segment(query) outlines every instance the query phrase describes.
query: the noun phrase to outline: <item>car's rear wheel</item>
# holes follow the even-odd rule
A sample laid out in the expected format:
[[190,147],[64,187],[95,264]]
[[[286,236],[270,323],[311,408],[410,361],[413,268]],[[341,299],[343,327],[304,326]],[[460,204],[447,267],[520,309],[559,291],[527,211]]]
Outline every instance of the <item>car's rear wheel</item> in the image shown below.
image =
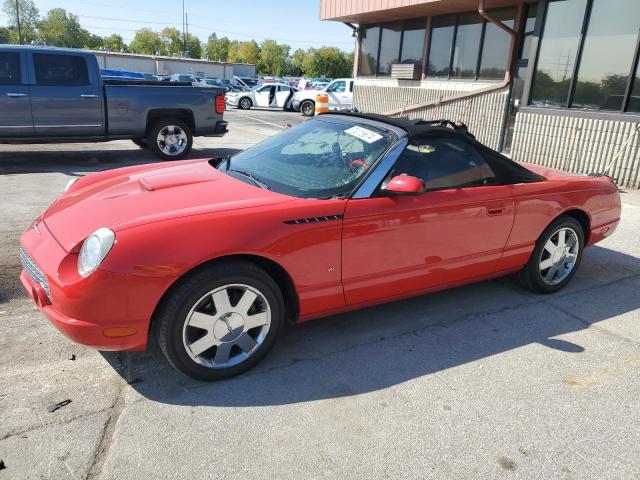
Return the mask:
[[536,246],[526,266],[518,273],[518,279],[522,285],[538,293],[552,293],[559,290],[569,283],[575,274],[581,261],[584,244],[584,230],[577,220],[569,216],[561,216],[549,225],[537,241]]
[[303,116],[313,116],[315,112],[315,103],[312,101],[304,101],[300,106],[300,110]]
[[252,106],[252,101],[248,97],[244,97],[239,100],[238,104],[238,108],[240,109],[247,110],[251,108]]
[[158,344],[169,362],[179,371],[195,379],[207,381],[224,379],[243,373],[258,363],[273,346],[284,322],[285,310],[282,294],[277,284],[266,272],[249,262],[233,262],[220,263],[192,274],[177,285],[163,302],[155,318]]
[[132,142],[137,146],[143,149],[148,149],[149,147],[149,145],[148,140],[144,139],[132,139]]
[[159,157],[165,160],[179,160],[185,158],[191,150],[193,142],[193,134],[190,127],[180,120],[176,119],[164,119],[155,123],[150,130],[147,139],[150,149]]

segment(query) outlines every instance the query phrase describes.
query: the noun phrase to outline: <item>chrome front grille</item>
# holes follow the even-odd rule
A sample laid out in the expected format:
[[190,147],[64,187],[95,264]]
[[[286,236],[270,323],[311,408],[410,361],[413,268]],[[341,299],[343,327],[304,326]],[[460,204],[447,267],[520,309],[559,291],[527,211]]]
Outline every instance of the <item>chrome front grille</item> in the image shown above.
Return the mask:
[[23,268],[33,283],[41,285],[50,301],[52,301],[51,295],[48,283],[44,275],[40,269],[25,250],[20,246],[19,252]]

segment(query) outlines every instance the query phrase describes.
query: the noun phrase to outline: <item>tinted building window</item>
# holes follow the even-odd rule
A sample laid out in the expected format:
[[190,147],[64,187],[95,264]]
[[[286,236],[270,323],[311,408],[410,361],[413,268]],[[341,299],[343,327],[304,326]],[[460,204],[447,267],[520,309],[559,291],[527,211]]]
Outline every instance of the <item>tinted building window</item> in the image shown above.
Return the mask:
[[632,112],[636,112],[640,113],[640,62],[635,73],[635,77],[633,80],[633,87],[629,101],[628,110]]
[[580,36],[587,0],[557,0],[549,3],[538,59],[537,69],[534,76],[531,100],[534,105],[561,107],[565,105],[567,100],[580,39]]
[[20,59],[20,55],[17,53],[0,53],[0,85],[17,85],[21,84]]
[[88,73],[86,62],[83,57],[70,55],[42,54],[33,54],[36,77],[37,85],[73,86],[81,86],[89,84]]
[[455,43],[454,56],[452,70],[452,77],[461,78],[475,78],[483,20],[478,14],[464,14],[459,16],[457,33]]
[[376,26],[372,27],[367,27],[363,28],[360,52],[359,63],[359,74],[365,76],[375,75],[377,68],[377,59],[380,29],[379,27]]
[[449,76],[449,71],[450,59],[456,20],[455,16],[448,16],[446,17],[434,17],[432,20],[432,29],[430,42],[428,63],[427,72],[428,76]]
[[378,74],[385,75],[389,75],[391,72],[391,65],[399,63],[400,44],[402,31],[402,26],[401,22],[393,22],[395,23],[384,25],[381,29],[380,51],[378,63]]
[[634,54],[636,41],[640,24],[640,2],[627,0],[594,1],[582,53],[572,105],[577,108],[590,109],[621,110]]
[[400,61],[404,63],[419,65],[422,64],[423,51],[425,34],[425,19],[421,18],[405,22],[404,27],[401,56]]
[[[504,78],[507,66],[511,38],[509,34],[492,23],[487,22],[485,31],[479,77],[485,79],[500,79]],[[510,9],[491,12],[491,16],[496,20],[501,21],[513,29],[515,16],[515,10]]]

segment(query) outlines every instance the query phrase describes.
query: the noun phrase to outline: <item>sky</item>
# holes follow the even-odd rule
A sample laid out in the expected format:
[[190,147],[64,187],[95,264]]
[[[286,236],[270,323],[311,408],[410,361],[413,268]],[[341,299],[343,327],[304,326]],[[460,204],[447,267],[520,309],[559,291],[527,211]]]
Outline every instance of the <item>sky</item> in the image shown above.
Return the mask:
[[[226,36],[231,39],[242,40],[254,39],[259,43],[267,37],[288,45],[293,49],[324,46],[334,46],[346,51],[353,51],[354,43],[350,28],[339,22],[319,20],[319,0],[184,0],[189,23],[189,32],[205,42],[210,32],[216,32],[219,37]],[[137,29],[145,27],[158,31],[167,26],[173,26],[181,30],[182,0],[33,0],[42,15],[52,8],[60,7],[78,16],[82,26],[91,32],[104,37],[117,32],[129,44]],[[0,11],[0,26],[6,26],[7,17]]]

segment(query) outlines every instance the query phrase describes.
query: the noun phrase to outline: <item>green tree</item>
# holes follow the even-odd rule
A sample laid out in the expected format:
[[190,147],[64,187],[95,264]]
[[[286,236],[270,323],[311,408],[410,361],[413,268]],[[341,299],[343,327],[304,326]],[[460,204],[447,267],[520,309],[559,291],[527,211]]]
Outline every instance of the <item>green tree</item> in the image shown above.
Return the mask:
[[40,36],[47,45],[52,45],[60,47],[81,48],[85,46],[89,41],[90,33],[81,27],[77,16],[67,13],[63,8],[56,8],[49,11],[44,19],[41,21],[39,30]]
[[0,44],[7,44],[12,43],[11,40],[11,30],[5,27],[0,27]]
[[227,37],[217,38],[217,34],[213,33],[209,36],[207,43],[205,47],[205,52],[208,57],[212,60],[217,61],[227,61],[229,54],[230,43],[231,43]]
[[157,52],[163,52],[164,48],[164,44],[162,39],[159,34],[148,28],[144,28],[137,31],[136,32],[134,37],[129,46],[129,50],[134,53],[137,53],[153,55]]
[[103,39],[103,46],[108,49],[117,52],[119,52],[123,50],[126,51],[127,47],[123,39],[119,34],[113,34]]
[[101,47],[103,46],[103,38],[98,35],[92,34],[89,33],[86,37],[84,47],[91,50],[97,50]]
[[186,43],[187,49],[189,53],[189,58],[200,59],[202,56],[202,46],[201,42],[199,38],[190,34],[186,34]]
[[304,62],[306,54],[304,50],[300,49],[297,49],[290,58],[289,63],[289,74],[293,76],[300,76],[304,74]]
[[182,35],[181,35],[180,31],[173,27],[166,27],[160,32],[160,36],[164,44],[163,53],[170,56],[174,54],[181,54],[184,48]]
[[260,50],[258,45],[254,40],[236,43],[234,47],[230,45],[228,62],[245,63],[257,64],[260,57]]
[[303,63],[304,67],[304,74],[310,76],[325,76],[330,78],[345,77],[351,76],[352,70],[352,60],[347,54],[335,47],[322,47],[318,49],[310,48],[306,53]]
[[[39,11],[32,0],[18,0],[21,30],[24,43],[30,43],[34,40],[37,40],[37,33],[40,20]],[[8,26],[10,30],[17,30],[17,21],[16,0],[4,0],[2,10],[8,16]],[[13,43],[19,43],[17,41]]]
[[275,75],[279,76],[285,73],[290,47],[287,45],[279,45],[276,41],[267,39],[263,41],[260,47],[260,54],[257,68],[260,73]]

